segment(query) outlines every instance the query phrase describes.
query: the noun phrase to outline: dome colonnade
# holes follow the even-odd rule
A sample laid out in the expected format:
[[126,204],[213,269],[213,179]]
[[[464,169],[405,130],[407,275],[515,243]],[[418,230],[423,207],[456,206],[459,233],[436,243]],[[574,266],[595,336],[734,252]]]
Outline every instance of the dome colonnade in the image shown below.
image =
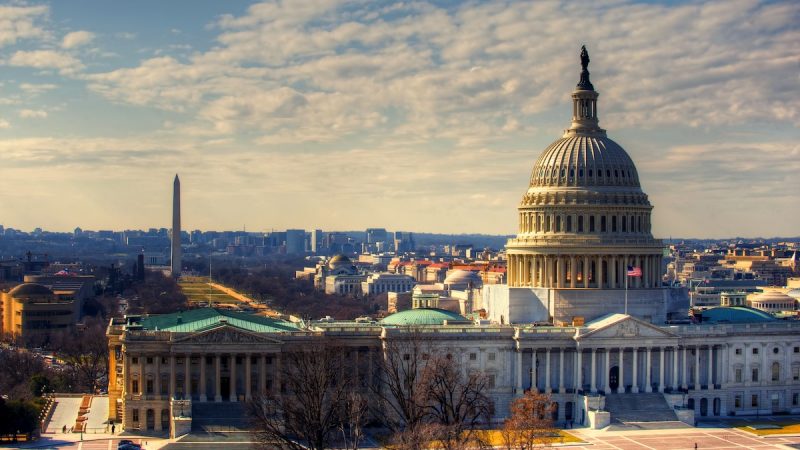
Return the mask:
[[550,145],[540,156],[533,167],[529,187],[518,208],[518,235],[508,241],[508,282],[510,287],[530,287],[576,289],[624,289],[627,266],[641,267],[643,276],[630,279],[628,288],[661,288],[662,241],[652,238],[650,217],[652,206],[641,188],[637,170],[630,156],[600,128],[597,113],[597,93],[589,80],[588,55],[584,48],[581,56],[583,68],[580,81],[572,94],[573,102],[572,124],[562,137]]

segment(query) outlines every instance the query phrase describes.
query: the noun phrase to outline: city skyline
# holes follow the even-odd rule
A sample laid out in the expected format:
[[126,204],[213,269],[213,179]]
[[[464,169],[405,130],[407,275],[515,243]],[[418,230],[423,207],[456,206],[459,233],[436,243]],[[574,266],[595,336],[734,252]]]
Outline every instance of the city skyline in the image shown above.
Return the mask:
[[600,125],[632,155],[654,208],[653,231],[657,237],[763,237],[795,235],[800,203],[792,181],[800,166],[797,99],[797,22],[800,6],[789,2],[712,2],[705,4],[623,2],[603,5],[540,3],[396,6],[269,4],[193,2],[189,11],[184,4],[107,5],[100,3],[56,4],[33,2],[0,6],[0,160],[4,168],[0,186],[8,194],[0,206],[4,225],[25,229],[130,229],[169,226],[171,177],[179,171],[184,182],[183,222],[186,229],[360,229],[378,225],[400,230],[451,233],[513,234],[514,212],[536,157],[569,126],[570,100],[566,93],[578,80],[576,51],[584,42],[591,52],[593,81],[601,99]]

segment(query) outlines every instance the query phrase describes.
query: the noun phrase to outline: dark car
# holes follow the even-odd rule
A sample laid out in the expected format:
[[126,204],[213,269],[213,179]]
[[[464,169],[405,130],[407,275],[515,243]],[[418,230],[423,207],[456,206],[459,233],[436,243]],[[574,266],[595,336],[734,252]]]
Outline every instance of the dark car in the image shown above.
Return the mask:
[[121,440],[118,444],[117,450],[141,450],[141,446],[138,444],[133,443],[131,440]]

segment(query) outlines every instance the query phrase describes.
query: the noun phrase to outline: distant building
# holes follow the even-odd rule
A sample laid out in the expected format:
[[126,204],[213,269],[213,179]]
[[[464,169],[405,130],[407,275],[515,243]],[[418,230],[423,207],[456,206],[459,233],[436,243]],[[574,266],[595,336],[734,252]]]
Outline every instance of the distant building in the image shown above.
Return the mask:
[[405,275],[386,273],[375,273],[368,276],[366,280],[362,284],[362,293],[368,295],[384,293],[389,292],[402,293],[411,291],[416,283],[412,277]]
[[316,254],[323,249],[323,239],[322,230],[318,229],[311,230],[310,243],[310,247],[311,253]]
[[305,230],[299,229],[290,229],[286,231],[286,254],[291,255],[301,255],[305,253],[306,247],[306,235]]

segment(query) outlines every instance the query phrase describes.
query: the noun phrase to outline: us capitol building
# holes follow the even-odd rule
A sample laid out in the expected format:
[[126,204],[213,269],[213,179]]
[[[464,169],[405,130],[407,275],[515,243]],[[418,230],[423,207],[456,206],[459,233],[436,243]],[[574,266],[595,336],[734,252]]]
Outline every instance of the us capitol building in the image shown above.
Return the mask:
[[[682,421],[694,425],[696,418],[800,412],[800,322],[779,320],[762,312],[740,306],[708,309],[699,324],[670,325],[674,319],[686,319],[688,301],[685,291],[661,287],[663,244],[651,236],[651,204],[640,186],[637,170],[629,155],[600,128],[598,120],[598,95],[589,79],[587,51],[582,50],[580,80],[572,94],[572,123],[562,137],[546,148],[534,165],[529,186],[518,208],[518,235],[507,243],[509,285],[484,286],[483,305],[491,321],[475,322],[447,310],[424,308],[402,311],[372,323],[340,322],[295,323],[252,315],[208,308],[155,316],[132,316],[112,320],[107,331],[110,351],[109,419],[120,422],[126,430],[159,431],[175,436],[220,420],[219,411],[241,412],[241,404],[260,391],[281,392],[281,353],[335,339],[349,348],[349,367],[361,376],[378,377],[376,364],[387,341],[421,333],[456,357],[466,369],[487,373],[498,421],[508,414],[510,401],[531,389],[550,394],[558,407],[553,414],[558,423],[597,428],[634,422]],[[642,268],[642,277],[626,277],[628,266]]]

